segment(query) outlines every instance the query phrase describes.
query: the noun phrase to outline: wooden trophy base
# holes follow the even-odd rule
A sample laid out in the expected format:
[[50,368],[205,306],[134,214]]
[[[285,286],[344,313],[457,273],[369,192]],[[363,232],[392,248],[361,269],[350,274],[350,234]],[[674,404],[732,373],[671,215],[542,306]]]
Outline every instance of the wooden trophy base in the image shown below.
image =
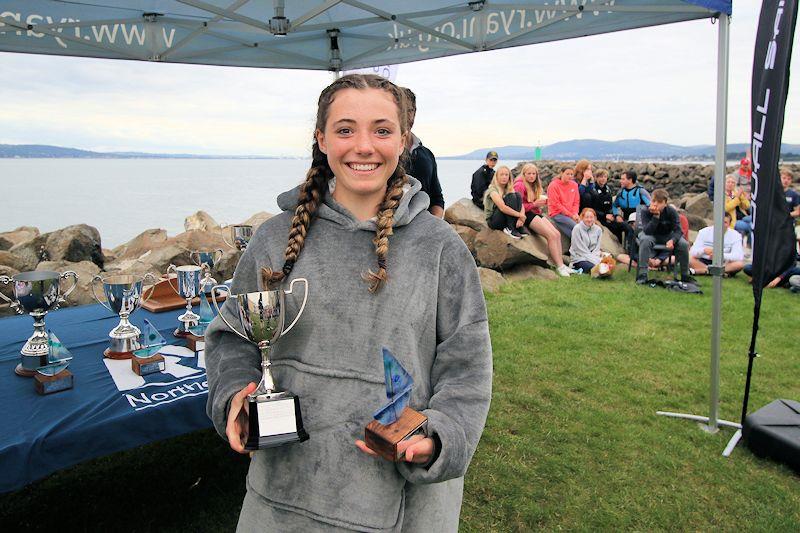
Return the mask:
[[249,431],[245,449],[251,451],[273,447],[296,442],[302,442],[309,439],[309,434],[304,430],[298,397],[288,393],[282,392],[277,394],[272,398],[267,398],[260,401],[254,398],[248,398],[249,406]]
[[134,356],[132,352],[119,352],[113,351],[109,348],[106,348],[103,353],[104,357],[115,360],[121,360],[130,359]]
[[[171,277],[172,282],[168,279],[161,280],[151,289],[146,289],[143,293],[149,294],[152,289],[152,295],[140,305],[141,307],[149,311],[156,313],[179,309],[186,306],[186,299],[179,296],[175,291],[177,287],[177,281],[176,277]],[[221,303],[227,298],[227,293],[221,291],[216,294],[217,301]],[[192,305],[199,305],[200,301],[198,296],[192,300]]]
[[73,375],[66,369],[52,376],[46,376],[37,372],[34,378],[36,391],[41,395],[45,395],[73,388]]
[[424,433],[427,423],[426,416],[410,408],[406,407],[397,421],[386,426],[373,419],[365,428],[365,442],[368,447],[386,460],[397,462],[404,458],[404,452],[398,452],[398,444],[418,433]]
[[163,371],[165,368],[165,358],[160,354],[157,353],[149,357],[140,357],[133,355],[131,359],[133,372],[140,376]]
[[34,370],[25,369],[22,365],[21,363],[16,366],[14,371],[16,375],[23,377],[33,377],[36,373],[36,371]]
[[184,338],[186,342],[186,346],[191,350],[195,352],[205,349],[205,342],[204,337],[197,336],[191,333],[190,333]]

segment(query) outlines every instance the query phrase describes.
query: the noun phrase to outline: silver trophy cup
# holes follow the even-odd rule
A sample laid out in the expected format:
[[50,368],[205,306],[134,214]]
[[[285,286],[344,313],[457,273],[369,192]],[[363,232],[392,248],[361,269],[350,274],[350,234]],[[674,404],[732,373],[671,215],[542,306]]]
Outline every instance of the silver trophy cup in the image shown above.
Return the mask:
[[232,242],[228,241],[227,234],[227,230],[221,235],[226,244],[232,248],[235,248],[241,251],[245,250],[253,234],[253,227],[250,225],[234,225],[230,227],[230,235],[232,239]]
[[[120,321],[118,325],[109,332],[110,344],[104,351],[104,356],[113,359],[131,359],[134,350],[140,349],[139,337],[141,332],[139,328],[129,322],[129,316],[154,294],[154,288],[151,288],[149,295],[143,299],[143,286],[145,280],[150,280],[153,286],[158,279],[153,274],[148,273],[143,276],[125,275],[115,275],[104,277],[97,275],[92,279],[91,286],[92,295],[97,302],[114,314],[119,315]],[[98,281],[102,282],[106,303],[101,300],[95,291],[95,283]]]
[[[48,271],[29,271],[16,274],[12,277],[0,276],[0,283],[6,284],[13,283],[15,300],[11,300],[0,292],[0,297],[11,304],[11,308],[20,314],[28,313],[34,320],[34,331],[21,350],[21,363],[14,369],[18,375],[29,377],[33,376],[38,368],[42,366],[41,361],[46,358],[49,352],[48,337],[46,332],[44,319],[47,312],[55,310],[66,301],[65,299],[77,286],[78,275],[73,271],[67,271],[63,273]],[[73,278],[73,285],[62,293],[60,282],[68,277]]]
[[[308,294],[308,281],[304,278],[296,278],[291,283],[288,290],[274,290],[230,295],[229,299],[232,303],[234,312],[238,317],[238,328],[231,324],[220,311],[216,297],[217,290],[231,292],[227,285],[217,285],[212,292],[212,298],[219,315],[229,328],[239,336],[256,344],[261,352],[262,377],[255,391],[248,396],[249,410],[249,431],[245,449],[254,450],[308,440],[308,434],[303,427],[299,398],[290,392],[277,390],[270,369],[271,365],[269,353],[275,341],[294,327],[304,310]],[[285,294],[291,294],[294,286],[298,281],[305,285],[303,301],[297,315],[288,327],[284,328],[285,316]]]
[[[201,294],[201,287],[200,283],[203,273],[209,269],[205,264],[201,266],[193,265],[176,266],[172,264],[167,268],[167,278],[169,283],[172,288],[178,295],[186,300],[186,311],[177,318],[181,322],[181,326],[175,330],[174,335],[177,337],[184,338],[191,335],[190,329],[197,326],[201,317],[192,311],[192,300]],[[168,276],[174,272],[177,276],[177,287],[172,283],[172,279]]]
[[200,282],[201,291],[207,294],[216,283],[218,282],[212,277],[211,272],[214,268],[215,264],[220,261],[224,253],[222,249],[215,249],[217,250],[205,251],[192,251],[189,255],[192,261],[198,266],[202,267],[205,265],[207,269],[204,276]]

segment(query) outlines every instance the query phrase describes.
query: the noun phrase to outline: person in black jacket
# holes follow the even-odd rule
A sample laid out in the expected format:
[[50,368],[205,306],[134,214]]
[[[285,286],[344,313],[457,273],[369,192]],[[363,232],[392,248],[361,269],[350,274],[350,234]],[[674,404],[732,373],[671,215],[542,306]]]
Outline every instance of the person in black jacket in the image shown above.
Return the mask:
[[408,164],[407,173],[421,182],[422,189],[430,198],[429,212],[441,219],[444,215],[444,208],[445,204],[441,187],[438,176],[437,166],[434,154],[427,147],[423,146],[419,138],[415,136],[411,130],[414,123],[416,112],[416,96],[410,89],[404,88],[407,106],[407,118],[409,130],[406,147],[410,155]]
[[472,200],[475,205],[484,210],[483,197],[494,175],[494,169],[498,160],[498,155],[496,151],[491,151],[486,154],[485,164],[480,167],[472,176],[471,189]]
[[654,248],[656,244],[665,245],[668,250],[672,250],[680,267],[682,282],[696,282],[689,273],[689,245],[683,237],[678,211],[668,205],[669,197],[666,189],[656,189],[652,194],[652,201],[647,209],[642,208],[638,210],[637,217],[639,256],[636,284],[648,284],[648,267],[649,261],[654,255]]
[[590,206],[596,211],[598,221],[604,226],[608,227],[621,243],[623,233],[626,227],[625,225],[616,221],[613,212],[613,195],[608,184],[608,173],[605,169],[601,169],[596,172],[594,186],[590,191]]

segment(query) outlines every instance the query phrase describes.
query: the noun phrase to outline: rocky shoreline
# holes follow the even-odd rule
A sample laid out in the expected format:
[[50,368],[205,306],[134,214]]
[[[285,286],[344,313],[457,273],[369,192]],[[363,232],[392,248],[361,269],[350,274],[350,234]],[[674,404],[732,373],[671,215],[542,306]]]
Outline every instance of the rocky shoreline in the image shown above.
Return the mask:
[[[0,275],[11,276],[24,271],[76,271],[79,276],[78,286],[68,299],[68,306],[93,303],[90,285],[94,275],[164,273],[170,264],[180,265],[191,264],[190,251],[223,249],[222,259],[215,265],[213,275],[220,281],[231,277],[242,252],[227,246],[223,238],[224,229],[205,212],[200,211],[185,219],[184,232],[170,238],[165,229],[147,229],[130,241],[113,249],[103,249],[97,228],[81,224],[42,234],[36,227],[26,226],[0,233]],[[468,246],[480,270],[484,289],[492,291],[507,281],[529,278],[556,279],[556,274],[549,268],[546,241],[537,235],[515,240],[486,226],[483,213],[467,199],[461,199],[447,207],[445,218]],[[713,207],[706,194],[708,181],[713,173],[713,165],[658,165],[650,163],[593,162],[594,169],[607,169],[611,176],[610,182],[614,190],[618,189],[618,174],[630,169],[638,173],[640,183],[650,190],[661,186],[669,191],[672,203],[686,213],[693,232],[711,223]],[[559,161],[538,161],[537,165],[545,185],[562,167],[574,163]],[[617,239],[605,229],[601,248],[615,256],[623,251]],[[261,211],[241,223],[257,227],[273,215]],[[788,165],[795,172],[795,187],[800,181],[800,165]],[[0,285],[0,291],[12,298],[12,285]],[[0,303],[0,315],[12,314],[8,304]],[[518,173],[524,162],[520,162],[513,169],[514,174]],[[564,238],[565,249],[569,248]]]

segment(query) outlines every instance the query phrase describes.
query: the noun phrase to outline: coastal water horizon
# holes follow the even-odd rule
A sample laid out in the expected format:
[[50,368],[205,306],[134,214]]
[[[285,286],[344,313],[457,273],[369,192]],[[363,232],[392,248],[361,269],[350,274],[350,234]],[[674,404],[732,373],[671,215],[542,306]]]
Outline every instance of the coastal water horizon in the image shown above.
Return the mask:
[[[185,218],[200,210],[206,211],[219,223],[240,223],[259,211],[278,214],[277,196],[301,183],[309,166],[310,159],[149,159],[31,158],[27,159],[0,159],[0,174],[8,190],[18,186],[17,192],[9,195],[0,215],[0,231],[8,231],[20,226],[34,226],[44,233],[71,225],[84,223],[98,228],[104,248],[113,248],[127,242],[148,228],[164,228],[170,236],[183,232]],[[483,163],[481,159],[438,160],[438,172],[447,206],[469,196],[470,176]],[[653,161],[645,163],[682,165],[693,164],[712,164],[712,161]],[[518,161],[500,161],[513,167]],[[735,165],[739,161],[728,161],[728,165]],[[631,164],[640,164],[644,161],[632,161]]]

